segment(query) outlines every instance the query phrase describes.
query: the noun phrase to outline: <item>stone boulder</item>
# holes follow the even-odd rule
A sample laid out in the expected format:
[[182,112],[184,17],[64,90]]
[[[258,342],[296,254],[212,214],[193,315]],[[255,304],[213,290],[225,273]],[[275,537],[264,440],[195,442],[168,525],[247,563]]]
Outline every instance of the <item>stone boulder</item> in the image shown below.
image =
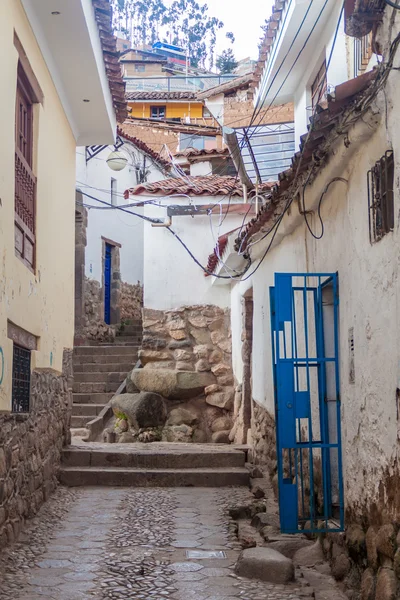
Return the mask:
[[223,391],[225,392],[213,393],[206,396],[206,402],[211,405],[226,410],[230,410],[233,408],[234,396],[230,391]]
[[232,424],[232,419],[230,416],[226,415],[227,416],[222,416],[217,418],[212,424],[211,428],[212,432],[229,431],[231,430],[233,423]]
[[218,444],[228,444],[230,443],[229,436],[230,431],[228,430],[226,431],[218,431],[213,433],[212,436],[212,442]]
[[166,423],[166,427],[167,426],[189,425],[190,426],[195,424],[198,420],[197,416],[188,410],[179,406],[178,408],[172,410],[169,415]]
[[273,549],[262,547],[256,547],[247,549],[242,551],[235,566],[235,572],[238,576],[266,581],[277,584],[285,584],[294,580],[294,566],[292,561]]
[[182,371],[178,371],[167,369],[134,369],[131,374],[131,380],[142,392],[154,392],[166,398],[170,399],[183,400],[193,398],[203,393],[206,387],[215,383],[215,377],[209,372]]
[[169,426],[164,427],[162,434],[162,440],[167,442],[178,443],[193,443],[193,435],[194,431],[192,427],[182,424],[183,425]]
[[114,414],[123,413],[127,418],[129,423],[132,428],[138,430],[142,428],[156,427],[163,426],[167,418],[167,411],[165,401],[159,394],[148,392],[142,392],[137,394],[123,394],[116,396],[111,400],[111,404]]

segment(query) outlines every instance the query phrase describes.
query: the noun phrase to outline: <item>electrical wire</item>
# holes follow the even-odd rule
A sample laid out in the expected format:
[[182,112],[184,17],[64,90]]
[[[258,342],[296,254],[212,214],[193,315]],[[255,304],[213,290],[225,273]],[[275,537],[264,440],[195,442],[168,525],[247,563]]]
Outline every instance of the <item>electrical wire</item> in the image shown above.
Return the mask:
[[336,177],[331,180],[327,184],[322,193],[318,205],[317,213],[321,226],[321,233],[318,235],[313,232],[309,224],[307,217],[306,212],[304,212],[304,186],[303,189],[303,214],[307,228],[314,239],[319,240],[323,237],[325,229],[323,220],[321,216],[321,209],[322,201],[332,183],[339,181],[346,183],[348,183],[347,179],[340,177]]
[[394,2],[391,0],[384,0],[386,4],[398,10],[400,10],[400,5],[398,3]]

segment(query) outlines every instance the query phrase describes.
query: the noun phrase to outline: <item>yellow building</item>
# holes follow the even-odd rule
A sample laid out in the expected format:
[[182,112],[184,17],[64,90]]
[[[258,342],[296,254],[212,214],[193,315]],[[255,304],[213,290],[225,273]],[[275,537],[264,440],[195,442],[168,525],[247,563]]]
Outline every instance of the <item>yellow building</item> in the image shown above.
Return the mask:
[[197,124],[213,125],[213,121],[209,112],[205,107],[203,101],[198,101],[196,92],[184,91],[136,91],[127,93],[126,97],[128,102],[129,115],[133,118],[154,119],[179,121]]

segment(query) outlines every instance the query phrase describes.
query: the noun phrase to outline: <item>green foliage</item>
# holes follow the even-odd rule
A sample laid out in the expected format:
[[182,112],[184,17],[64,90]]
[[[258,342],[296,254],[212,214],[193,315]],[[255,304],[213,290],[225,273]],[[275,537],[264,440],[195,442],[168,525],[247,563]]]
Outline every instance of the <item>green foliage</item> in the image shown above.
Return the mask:
[[221,74],[231,73],[237,68],[238,64],[233,53],[232,49],[228,49],[223,51],[220,56],[217,57],[216,65],[218,69]]
[[[187,49],[192,66],[205,68],[207,59],[211,69],[212,67],[217,32],[224,27],[223,22],[217,18],[209,15],[207,4],[200,5],[196,0],[174,0],[170,6],[166,5],[164,0],[112,0],[114,11],[114,27],[124,33],[134,44],[151,45],[157,41],[161,40]],[[234,38],[233,33],[227,32],[227,37],[233,44]]]
[[128,420],[128,418],[125,413],[119,411],[115,413],[116,418],[120,420]]

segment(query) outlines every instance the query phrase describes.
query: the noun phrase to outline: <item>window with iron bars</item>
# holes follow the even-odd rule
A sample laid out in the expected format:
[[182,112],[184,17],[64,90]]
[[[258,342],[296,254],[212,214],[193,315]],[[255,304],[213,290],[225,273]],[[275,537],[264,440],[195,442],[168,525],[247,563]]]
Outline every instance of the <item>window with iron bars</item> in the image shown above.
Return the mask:
[[12,412],[17,413],[27,413],[30,409],[30,385],[31,363],[31,351],[14,343],[13,350],[12,385]]
[[354,38],[354,77],[358,76],[365,72],[373,53],[372,46],[372,32],[360,38]]
[[367,173],[368,193],[369,225],[370,241],[372,243],[377,242],[394,228],[394,160],[393,151],[389,150],[375,164]]
[[326,103],[327,83],[327,70],[326,61],[324,60],[311,86],[311,91],[312,107],[314,110],[317,105],[323,105]]

